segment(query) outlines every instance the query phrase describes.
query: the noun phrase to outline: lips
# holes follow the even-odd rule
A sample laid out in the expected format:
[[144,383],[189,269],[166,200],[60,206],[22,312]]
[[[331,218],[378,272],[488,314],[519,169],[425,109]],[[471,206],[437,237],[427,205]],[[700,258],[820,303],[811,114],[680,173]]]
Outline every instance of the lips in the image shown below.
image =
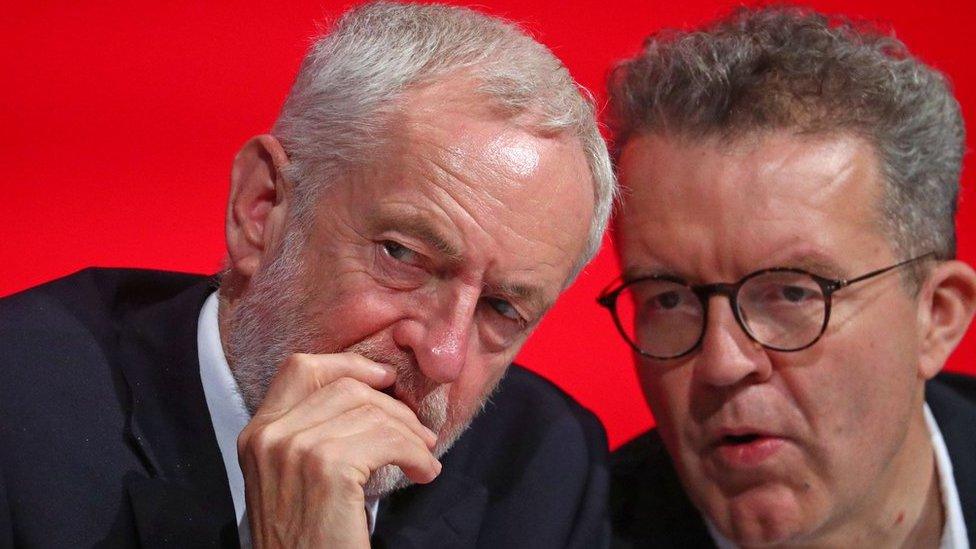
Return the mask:
[[711,445],[715,456],[722,465],[731,469],[747,469],[757,467],[776,455],[786,443],[786,438],[774,433],[767,432],[762,430],[746,428],[737,428],[721,430]]

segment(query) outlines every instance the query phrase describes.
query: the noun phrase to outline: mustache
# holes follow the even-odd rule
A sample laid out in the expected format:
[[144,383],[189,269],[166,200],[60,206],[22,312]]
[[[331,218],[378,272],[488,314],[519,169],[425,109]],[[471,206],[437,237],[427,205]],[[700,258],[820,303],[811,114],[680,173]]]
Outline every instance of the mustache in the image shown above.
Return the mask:
[[399,390],[407,393],[418,400],[436,389],[441,385],[423,374],[416,362],[410,354],[391,349],[387,346],[374,341],[365,340],[346,347],[343,352],[350,352],[358,354],[372,361],[392,366],[396,373],[396,382],[382,391],[392,396]]

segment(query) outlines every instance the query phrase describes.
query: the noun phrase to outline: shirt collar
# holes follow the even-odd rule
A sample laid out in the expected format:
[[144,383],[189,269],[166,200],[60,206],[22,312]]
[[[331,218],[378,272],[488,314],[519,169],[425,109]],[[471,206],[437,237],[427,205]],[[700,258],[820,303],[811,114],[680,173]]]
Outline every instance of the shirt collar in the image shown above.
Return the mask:
[[207,298],[200,312],[198,323],[198,347],[201,379],[209,412],[226,471],[235,510],[242,547],[249,547],[249,532],[244,493],[244,478],[238,462],[237,438],[249,421],[250,417],[225,357],[220,338],[218,319],[218,295],[215,291]]
[[[939,549],[968,549],[969,545],[968,541],[966,525],[963,518],[962,508],[954,478],[952,465],[944,439],[927,403],[923,403],[923,409],[924,415],[930,434],[939,481],[939,486],[945,517]],[[736,545],[730,540],[722,535],[707,518],[703,517],[709,532],[719,549],[735,549]]]

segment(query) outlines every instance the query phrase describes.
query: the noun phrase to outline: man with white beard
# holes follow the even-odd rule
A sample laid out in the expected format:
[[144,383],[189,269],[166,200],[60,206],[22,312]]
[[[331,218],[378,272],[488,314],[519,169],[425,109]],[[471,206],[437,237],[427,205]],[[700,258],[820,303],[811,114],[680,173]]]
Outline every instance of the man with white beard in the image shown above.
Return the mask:
[[228,261],[217,291],[201,277],[141,271],[89,270],[8,298],[0,304],[4,381],[0,394],[0,545],[219,545],[365,547],[370,546],[593,546],[605,543],[605,439],[596,419],[538,376],[508,365],[539,320],[598,248],[615,190],[608,157],[587,101],[558,59],[512,25],[460,8],[379,3],[354,9],[311,48],[272,132],[249,140],[234,160],[226,226]]

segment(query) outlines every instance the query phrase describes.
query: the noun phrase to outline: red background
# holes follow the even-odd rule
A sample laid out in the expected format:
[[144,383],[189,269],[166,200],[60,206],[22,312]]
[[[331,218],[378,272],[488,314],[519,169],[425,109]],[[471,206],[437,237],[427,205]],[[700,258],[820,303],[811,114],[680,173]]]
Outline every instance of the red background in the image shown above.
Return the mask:
[[[0,296],[91,265],[141,267],[211,273],[218,269],[224,252],[222,226],[230,159],[250,135],[268,131],[318,23],[340,12],[349,2],[294,1],[275,6],[272,2],[169,2],[164,9],[151,2],[20,2],[4,7],[0,28],[0,218],[7,228],[0,242]],[[593,299],[603,285],[617,274],[612,251],[606,248],[552,312],[520,355],[520,361],[555,381],[602,417],[614,447],[652,424],[636,383],[628,352]],[[567,63],[574,76],[601,98],[608,63],[636,52],[645,34],[662,27],[688,27],[722,14],[738,3],[725,0],[590,2],[480,0],[480,10],[518,20]],[[890,24],[916,54],[951,77],[973,133],[976,116],[976,71],[972,67],[976,13],[972,0],[930,0],[922,4],[901,0],[817,1],[811,5],[826,12],[841,12]],[[976,260],[976,216],[971,155],[967,159],[959,224],[962,259]],[[975,372],[976,336],[970,334],[948,365],[950,369]]]

